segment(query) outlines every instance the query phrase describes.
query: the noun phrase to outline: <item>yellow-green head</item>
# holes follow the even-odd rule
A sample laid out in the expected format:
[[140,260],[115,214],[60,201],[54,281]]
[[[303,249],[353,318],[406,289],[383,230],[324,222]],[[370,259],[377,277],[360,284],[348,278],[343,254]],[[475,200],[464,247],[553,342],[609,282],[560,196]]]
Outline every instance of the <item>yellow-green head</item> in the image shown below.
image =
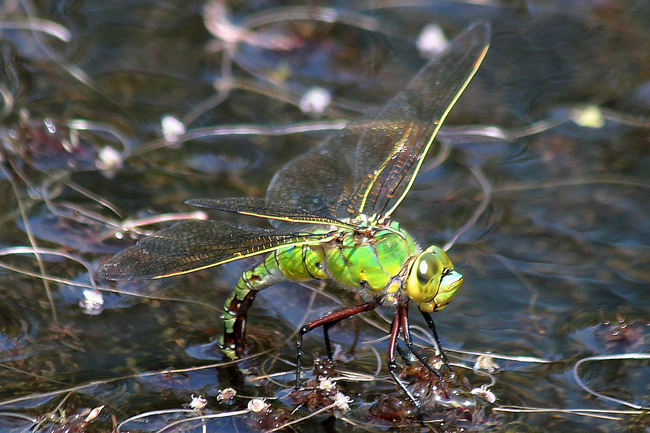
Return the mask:
[[406,293],[418,306],[422,311],[430,313],[440,310],[448,304],[458,291],[463,279],[462,275],[456,271],[448,255],[440,248],[436,246],[431,246],[417,256],[412,263],[408,273],[406,288]]

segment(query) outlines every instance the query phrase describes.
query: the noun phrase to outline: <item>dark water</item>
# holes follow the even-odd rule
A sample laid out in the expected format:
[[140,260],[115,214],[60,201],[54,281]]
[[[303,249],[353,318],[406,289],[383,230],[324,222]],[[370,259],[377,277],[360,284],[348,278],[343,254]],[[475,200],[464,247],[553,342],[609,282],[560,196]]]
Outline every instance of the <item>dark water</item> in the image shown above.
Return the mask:
[[[479,6],[458,2],[319,4],[320,9],[289,8],[278,2],[232,2],[229,16],[217,9],[219,40],[205,28],[203,2],[73,1],[28,3],[9,0],[0,5],[0,63],[2,171],[0,303],[0,431],[114,431],[140,431],[211,431],[256,431],[296,419],[295,431],[647,431],[650,423],[640,409],[650,406],[648,355],[650,351],[650,79],[650,3],[629,1],[559,2],[495,2]],[[462,408],[428,406],[426,428],[402,413],[403,397],[390,379],[385,361],[390,310],[343,322],[331,332],[343,352],[337,371],[337,388],[352,399],[349,412],[324,412],[300,421],[321,407],[308,398],[299,411],[287,396],[293,384],[295,331],[306,321],[359,301],[351,294],[313,284],[280,284],[260,293],[248,320],[252,359],[244,364],[246,376],[220,364],[213,342],[220,331],[220,310],[238,276],[255,258],[163,281],[113,285],[93,277],[101,261],[167,221],[126,231],[123,224],[158,215],[194,211],[182,202],[195,197],[262,196],[273,173],[289,160],[316,145],[338,122],[380,106],[424,64],[414,44],[426,24],[438,23],[450,37],[479,18],[493,23],[492,46],[482,67],[448,119],[442,138],[453,147],[444,164],[422,173],[395,216],[423,245],[446,244],[462,231],[449,253],[466,280],[451,306],[434,316],[445,349],[471,390],[487,384],[497,401],[469,395]],[[313,85],[330,90],[334,100],[322,115],[301,113],[298,99]],[[171,145],[161,138],[161,118],[169,114],[183,120],[193,139]],[[320,332],[306,337],[306,366],[325,351]],[[490,352],[498,368],[491,374],[472,371],[478,355]],[[255,416],[240,413],[253,397],[266,398],[271,410]],[[103,308],[93,310],[79,305],[93,285],[103,294]],[[412,314],[417,345],[432,347],[419,315]],[[33,29],[37,18],[65,27],[52,35]],[[193,395],[208,399],[204,411],[187,414]],[[232,385],[239,393],[231,403],[218,401],[219,392]],[[323,131],[296,133],[295,129],[321,119]],[[214,214],[222,220],[267,224],[248,217]],[[89,410],[104,406],[97,418],[84,422]],[[420,369],[409,374],[429,384]],[[231,30],[249,29],[234,40]]]

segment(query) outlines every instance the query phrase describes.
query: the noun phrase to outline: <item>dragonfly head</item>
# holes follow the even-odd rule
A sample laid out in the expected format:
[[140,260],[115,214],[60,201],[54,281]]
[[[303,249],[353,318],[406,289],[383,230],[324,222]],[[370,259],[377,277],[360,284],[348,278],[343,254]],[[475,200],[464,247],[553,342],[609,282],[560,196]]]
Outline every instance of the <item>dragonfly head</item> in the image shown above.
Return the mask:
[[456,271],[448,255],[439,247],[431,246],[417,256],[413,262],[407,276],[406,293],[414,301],[422,311],[430,313],[440,310],[448,304],[458,291],[463,279],[462,275]]

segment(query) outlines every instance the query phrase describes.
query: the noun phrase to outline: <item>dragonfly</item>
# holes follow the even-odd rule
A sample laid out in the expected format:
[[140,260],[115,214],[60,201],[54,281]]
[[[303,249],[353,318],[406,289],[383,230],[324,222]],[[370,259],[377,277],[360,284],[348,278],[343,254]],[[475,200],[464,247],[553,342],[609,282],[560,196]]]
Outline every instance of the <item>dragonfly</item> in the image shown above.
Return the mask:
[[396,351],[402,353],[397,344],[400,333],[409,351],[438,377],[444,395],[450,398],[442,377],[416,350],[410,334],[408,307],[412,301],[422,314],[433,335],[445,365],[451,368],[442,350],[431,314],[445,308],[457,293],[463,279],[444,250],[434,245],[424,249],[391,217],[411,188],[442,124],[478,69],[489,48],[490,25],[479,21],[451,41],[446,50],[425,65],[402,91],[377,112],[352,121],[311,150],[289,162],[273,176],[265,198],[242,197],[221,199],[191,199],[189,205],[269,219],[271,227],[262,227],[211,220],[187,220],[156,232],[112,257],[99,270],[99,276],[111,280],[137,280],[163,278],[192,272],[248,257],[267,254],[262,261],[242,273],[224,306],[223,331],[217,343],[225,356],[235,361],[245,354],[247,313],[259,291],[281,281],[331,280],[360,295],[363,303],[333,313],[305,324],[298,334],[296,384],[299,389],[304,335],[319,327],[324,329],[324,341],[330,360],[332,355],[328,329],[343,319],[384,306],[394,310],[387,351],[388,369],[396,383],[415,405],[420,415],[420,403],[397,374]]

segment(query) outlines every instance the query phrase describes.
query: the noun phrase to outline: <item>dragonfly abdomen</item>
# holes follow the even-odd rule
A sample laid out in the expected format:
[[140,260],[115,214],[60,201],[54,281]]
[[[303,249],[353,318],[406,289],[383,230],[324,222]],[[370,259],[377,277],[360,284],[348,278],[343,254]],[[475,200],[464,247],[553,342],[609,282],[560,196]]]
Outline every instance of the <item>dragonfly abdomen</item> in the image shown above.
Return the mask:
[[276,283],[286,279],[293,281],[306,281],[316,279],[326,279],[330,277],[326,270],[324,246],[318,245],[299,245],[279,248],[266,256],[264,261],[244,271],[238,280],[231,295],[225,302],[223,318],[224,331],[219,341],[219,345],[222,350],[229,358],[234,359],[240,358],[244,349],[240,342],[245,340],[245,331],[246,313],[258,292]]
[[290,246],[276,250],[273,254],[275,260],[279,268],[286,278],[291,281],[306,281],[316,279],[328,279],[330,276],[327,271],[326,258],[324,246],[320,245],[303,245],[299,246]]

